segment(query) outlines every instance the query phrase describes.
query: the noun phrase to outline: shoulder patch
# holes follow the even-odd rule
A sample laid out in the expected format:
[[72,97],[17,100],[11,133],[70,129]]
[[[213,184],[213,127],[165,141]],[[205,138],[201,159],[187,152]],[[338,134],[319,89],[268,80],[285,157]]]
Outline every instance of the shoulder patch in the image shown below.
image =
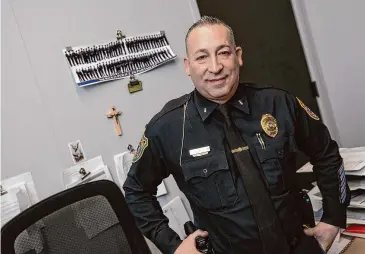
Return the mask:
[[298,101],[300,105],[312,119],[316,120],[320,120],[320,118],[312,111],[297,97],[296,98]]
[[145,150],[148,146],[148,139],[145,135],[145,133],[144,132],[143,136],[140,141],[137,149],[134,155],[132,162],[133,163],[137,162],[142,156]]

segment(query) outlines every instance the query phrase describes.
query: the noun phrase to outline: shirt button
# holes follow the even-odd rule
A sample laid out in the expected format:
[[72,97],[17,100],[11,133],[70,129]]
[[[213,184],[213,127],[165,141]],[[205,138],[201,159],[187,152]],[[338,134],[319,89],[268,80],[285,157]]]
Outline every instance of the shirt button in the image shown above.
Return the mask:
[[203,169],[203,173],[206,174],[207,174],[207,169]]
[[283,150],[279,150],[278,153],[279,155],[283,155],[284,151],[283,153]]

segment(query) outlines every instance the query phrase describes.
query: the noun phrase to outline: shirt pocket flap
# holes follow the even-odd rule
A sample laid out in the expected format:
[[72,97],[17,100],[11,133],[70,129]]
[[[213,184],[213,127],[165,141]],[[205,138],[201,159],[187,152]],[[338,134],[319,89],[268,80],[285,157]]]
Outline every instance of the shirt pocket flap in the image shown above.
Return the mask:
[[207,178],[212,174],[218,171],[223,170],[229,170],[229,168],[225,153],[224,151],[217,151],[219,152],[212,153],[211,156],[200,158],[199,157],[188,161],[182,162],[182,167],[184,175],[186,182],[192,178],[197,177]]
[[262,163],[270,159],[278,159],[283,158],[283,152],[280,151],[282,150],[271,149],[273,148],[267,149],[269,148],[263,149],[259,148],[258,150],[257,148],[257,153],[259,158]]
[[262,148],[257,146],[256,149],[259,158],[262,163],[268,160],[273,159],[283,159],[288,153],[295,152],[296,150],[294,141],[292,136],[291,136],[278,140],[271,140],[270,142],[266,142],[265,146],[266,146],[263,150]]

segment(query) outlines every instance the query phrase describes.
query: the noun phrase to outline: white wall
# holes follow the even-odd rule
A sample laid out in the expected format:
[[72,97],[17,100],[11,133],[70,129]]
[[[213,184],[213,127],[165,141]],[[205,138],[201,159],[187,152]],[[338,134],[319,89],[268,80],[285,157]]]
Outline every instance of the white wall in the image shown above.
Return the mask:
[[[312,39],[313,45],[309,42],[304,41],[305,46],[317,58],[318,63],[315,67],[318,73],[317,78],[323,77],[322,87],[322,91],[328,93],[329,103],[326,103],[327,95],[323,94],[320,88],[320,96],[324,98],[324,103],[320,104],[321,108],[328,112],[327,115],[333,114],[335,123],[341,145],[345,147],[361,146],[365,146],[365,104],[364,100],[365,94],[365,26],[365,1],[361,0],[352,0],[348,1],[336,0],[305,0],[301,2],[306,16],[298,19],[299,25],[308,25],[307,38]],[[293,0],[294,3],[299,1]]]
[[[198,15],[197,7],[192,1],[168,0],[103,0],[67,0],[59,1],[37,0],[1,0],[2,63],[1,125],[2,145],[1,171],[3,179],[30,171],[33,177],[39,197],[42,199],[63,190],[61,174],[62,170],[73,165],[67,144],[71,141],[80,139],[88,159],[101,154],[116,180],[113,156],[126,150],[128,143],[136,148],[147,123],[154,114],[158,112],[167,101],[189,92],[194,88],[184,71],[183,58],[185,51],[184,40],[185,34]],[[61,50],[67,46],[75,46],[113,40],[119,28],[127,35],[133,35],[164,30],[172,48],[178,57],[175,61],[137,77],[143,82],[143,91],[130,95],[127,88],[128,80],[119,80],[79,89],[74,82]],[[121,138],[115,134],[113,123],[105,115],[112,103],[123,112],[120,121],[124,134]],[[163,206],[177,195],[181,195],[185,205],[189,208],[186,198],[181,194],[171,177],[165,181],[169,194],[158,199]]]
[[[114,179],[117,179],[114,164],[113,156],[126,150],[128,143],[136,148],[147,123],[154,114],[158,112],[167,101],[189,92],[194,88],[184,71],[183,58],[185,53],[184,36],[191,24],[200,16],[195,1],[187,0],[102,0],[67,0],[59,1],[37,0],[1,0],[1,11],[2,62],[1,69],[1,179],[31,171],[39,198],[43,199],[62,190],[62,170],[73,165],[67,144],[71,141],[80,139],[88,159],[101,155],[110,169]],[[130,95],[127,88],[128,80],[119,80],[79,89],[74,82],[61,50],[66,47],[97,43],[115,39],[116,31],[120,29],[127,35],[133,35],[164,30],[177,57],[175,61],[137,77],[143,82],[143,91]],[[165,205],[177,195],[181,196],[190,216],[192,215],[187,199],[179,190],[173,178],[169,177],[165,182],[168,194],[159,198],[161,205]],[[115,134],[113,123],[105,115],[112,103],[123,112],[120,121],[124,134],[121,138]],[[152,248],[153,253],[160,253],[156,249]]]

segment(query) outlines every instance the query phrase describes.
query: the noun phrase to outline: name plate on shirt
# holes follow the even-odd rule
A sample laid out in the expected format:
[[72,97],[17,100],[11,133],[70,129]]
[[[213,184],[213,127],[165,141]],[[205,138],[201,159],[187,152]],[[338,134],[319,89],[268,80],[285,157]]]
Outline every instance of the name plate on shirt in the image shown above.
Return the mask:
[[189,150],[189,154],[194,157],[198,157],[201,156],[208,154],[210,151],[210,146],[206,146],[206,147],[197,148],[195,149]]

